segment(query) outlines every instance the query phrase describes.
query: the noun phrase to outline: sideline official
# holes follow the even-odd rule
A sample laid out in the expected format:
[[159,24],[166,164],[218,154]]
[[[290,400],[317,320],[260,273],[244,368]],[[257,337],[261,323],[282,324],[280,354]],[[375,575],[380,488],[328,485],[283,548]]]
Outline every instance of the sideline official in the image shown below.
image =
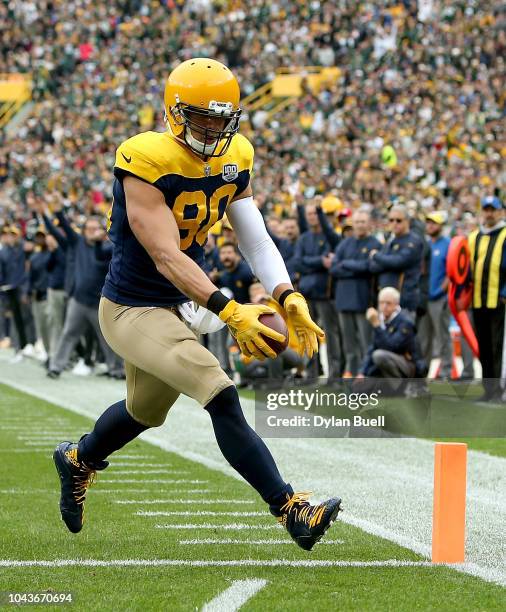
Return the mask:
[[482,210],[480,227],[469,235],[468,241],[470,250],[473,281],[473,297],[472,308],[474,325],[478,342],[483,373],[484,401],[500,401],[502,390],[500,384],[503,347],[506,292],[506,224],[501,200],[494,196],[489,196],[482,199]]

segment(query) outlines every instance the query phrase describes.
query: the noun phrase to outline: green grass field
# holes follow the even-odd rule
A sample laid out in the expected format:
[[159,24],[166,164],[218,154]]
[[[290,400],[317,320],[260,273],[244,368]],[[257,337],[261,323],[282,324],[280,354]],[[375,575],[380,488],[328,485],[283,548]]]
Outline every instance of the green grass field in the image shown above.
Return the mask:
[[[325,543],[319,544],[311,554],[300,550],[274,521],[254,492],[244,483],[138,440],[114,455],[110,468],[100,474],[97,484],[89,491],[84,530],[78,535],[69,533],[60,519],[58,506],[59,484],[50,454],[58,441],[76,439],[93,425],[88,419],[5,386],[0,386],[0,561],[0,592],[72,592],[74,610],[199,610],[238,580],[263,579],[268,583],[240,609],[248,610],[408,610],[506,610],[506,589],[443,566],[367,566],[367,562],[423,562],[427,560],[406,549],[338,521],[327,534]],[[57,567],[16,566],[11,561],[69,560]],[[299,561],[329,561],[329,566],[297,567]],[[141,512],[163,512],[172,514],[154,516],[137,514]],[[139,565],[121,566],[119,562],[133,559]],[[46,610],[65,606],[32,606]],[[71,565],[85,559],[89,565]],[[352,568],[347,562],[364,563]],[[90,560],[103,561],[98,567]],[[218,514],[231,511],[239,515]]]

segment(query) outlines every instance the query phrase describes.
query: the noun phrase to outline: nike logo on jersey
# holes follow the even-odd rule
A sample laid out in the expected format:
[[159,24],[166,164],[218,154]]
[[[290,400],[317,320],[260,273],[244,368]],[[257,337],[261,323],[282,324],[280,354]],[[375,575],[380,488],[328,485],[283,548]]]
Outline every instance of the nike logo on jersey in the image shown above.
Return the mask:
[[130,163],[132,158],[130,155],[130,157],[126,157],[122,152],[123,159],[124,158],[127,163]]

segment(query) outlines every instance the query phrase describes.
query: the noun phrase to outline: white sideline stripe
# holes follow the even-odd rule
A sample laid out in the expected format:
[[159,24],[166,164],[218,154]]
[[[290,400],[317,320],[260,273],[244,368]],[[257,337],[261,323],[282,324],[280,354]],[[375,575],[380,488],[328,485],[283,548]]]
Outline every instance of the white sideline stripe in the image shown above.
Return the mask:
[[201,567],[228,567],[233,566],[256,567],[309,567],[313,568],[322,567],[390,567],[394,568],[403,567],[424,567],[431,568],[436,567],[429,561],[412,561],[392,559],[377,561],[353,561],[331,560],[296,560],[282,559],[262,560],[250,559],[228,560],[199,560],[177,559],[113,559],[109,560],[89,559],[27,560],[0,560],[0,567],[10,568],[15,567],[66,567],[70,566],[83,567],[140,566],[178,566]]
[[237,580],[232,582],[231,586],[203,606],[202,612],[235,612],[241,608],[244,604],[269,583],[264,579],[248,579],[246,580]]
[[189,529],[196,530],[200,529],[229,530],[237,531],[246,530],[270,530],[281,529],[281,526],[277,524],[264,525],[260,525],[237,523],[227,524],[205,523],[193,524],[189,523],[183,524],[159,524],[155,525],[155,528],[172,530]]
[[198,505],[224,504],[227,503],[239,505],[238,504],[250,505],[256,503],[252,500],[228,499],[204,499],[200,500],[190,499],[151,499],[147,500],[143,499],[139,500],[115,500],[114,503],[119,504],[143,504],[147,505],[156,504],[189,504],[198,501]]
[[[277,539],[268,539],[270,538],[255,540],[247,540],[227,538],[221,539],[203,538],[205,539],[195,539],[179,540],[177,544],[184,545],[207,545],[211,544],[216,545],[293,545],[293,540]],[[329,545],[344,544],[344,540],[328,540],[324,539],[318,543],[318,546],[323,545]]]
[[120,483],[131,484],[170,483],[177,484],[206,484],[210,481],[206,480],[202,480],[194,479],[196,480],[184,479],[121,479],[100,479],[100,483],[117,484],[122,484]]
[[193,511],[141,511],[134,512],[134,515],[139,516],[149,517],[172,516],[217,516],[240,517],[270,517],[273,516],[266,512],[252,511],[247,511],[243,512],[239,511],[209,511],[205,510]]
[[[337,485],[346,492],[347,512],[340,518],[346,523],[358,526],[366,532],[389,540],[415,551],[430,548],[433,480],[433,441],[410,439],[397,440],[319,439],[317,446],[312,439],[270,439],[269,445],[278,458],[279,466],[288,479],[297,479],[301,487],[310,486],[321,495],[320,499],[335,494]],[[470,449],[468,453],[468,489],[474,501],[467,504],[467,530],[466,553],[469,562],[454,569],[506,587],[503,545],[506,521],[506,502],[500,511],[489,512],[484,499],[505,500],[506,459]],[[170,423],[141,434],[140,439],[164,450],[239,480],[244,487],[243,479],[225,463],[215,442],[209,418],[195,401],[181,397],[171,410]],[[96,402],[97,392],[105,404],[115,402],[124,389],[122,385],[96,380],[91,389],[88,381],[63,379],[58,386],[50,385],[39,369],[29,363],[11,366],[1,353],[0,381],[16,389],[65,408],[75,414],[95,420],[104,409]],[[245,414],[250,423],[254,421],[254,402],[243,398],[242,403]],[[381,473],[381,478],[371,479],[371,455]],[[24,415],[13,422],[23,424],[30,415]],[[420,499],[430,502],[421,506]]]

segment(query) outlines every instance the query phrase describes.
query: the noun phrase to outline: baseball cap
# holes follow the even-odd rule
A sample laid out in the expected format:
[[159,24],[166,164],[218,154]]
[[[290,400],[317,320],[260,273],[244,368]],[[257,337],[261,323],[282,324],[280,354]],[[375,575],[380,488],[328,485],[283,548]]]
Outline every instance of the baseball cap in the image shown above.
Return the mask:
[[443,225],[446,221],[446,217],[443,212],[439,211],[434,211],[430,213],[429,212],[426,216],[426,221],[431,221],[439,225]]
[[497,210],[502,209],[502,204],[498,197],[494,196],[487,196],[483,198],[482,197],[481,204],[482,208],[491,207]]

